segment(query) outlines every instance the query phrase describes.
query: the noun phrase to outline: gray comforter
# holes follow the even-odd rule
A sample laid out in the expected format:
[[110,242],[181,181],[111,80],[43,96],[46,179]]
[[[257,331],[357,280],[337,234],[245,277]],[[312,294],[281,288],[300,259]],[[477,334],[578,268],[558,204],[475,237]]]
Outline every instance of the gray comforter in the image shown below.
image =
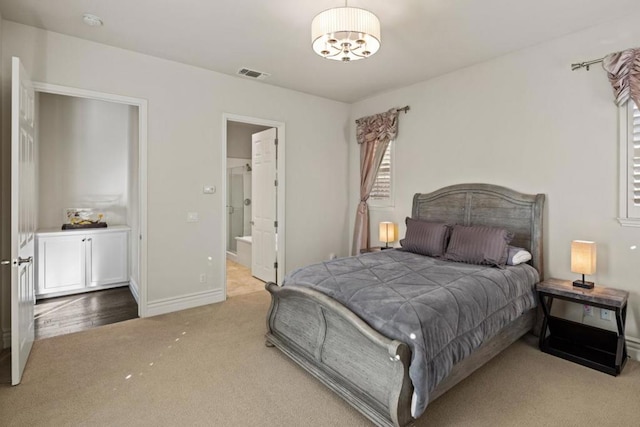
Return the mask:
[[388,337],[408,344],[412,352],[410,375],[414,388],[412,415],[417,418],[424,412],[429,400],[429,394],[450,372],[454,364],[463,359],[503,327],[537,304],[532,286],[539,281],[538,271],[526,264],[503,269],[444,261],[394,249],[324,262],[295,270],[285,277],[283,284],[310,287],[335,299],[347,307],[376,330]]

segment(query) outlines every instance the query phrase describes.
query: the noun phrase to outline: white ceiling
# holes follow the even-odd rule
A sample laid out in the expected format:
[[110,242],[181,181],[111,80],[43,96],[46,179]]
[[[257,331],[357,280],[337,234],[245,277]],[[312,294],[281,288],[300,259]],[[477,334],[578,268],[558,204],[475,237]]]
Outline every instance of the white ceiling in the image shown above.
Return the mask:
[[[326,9],[344,5],[340,0],[59,0],[0,0],[0,12],[4,19],[185,63],[232,75],[243,66],[272,74],[263,82],[345,102],[354,102],[385,91],[414,83],[620,17],[640,11],[639,0],[396,0],[350,0],[349,6],[367,8],[381,19],[382,47],[373,58],[350,63],[324,60],[311,50],[310,25],[313,16]],[[82,23],[83,13],[93,13],[103,18],[105,25],[94,29]]]

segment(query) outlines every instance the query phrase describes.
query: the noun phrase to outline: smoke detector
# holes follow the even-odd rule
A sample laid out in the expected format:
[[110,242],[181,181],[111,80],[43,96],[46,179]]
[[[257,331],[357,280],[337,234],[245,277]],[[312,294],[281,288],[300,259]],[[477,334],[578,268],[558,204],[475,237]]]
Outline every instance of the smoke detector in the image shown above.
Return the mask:
[[237,74],[246,77],[260,80],[264,80],[266,78],[270,76],[270,74],[268,73],[263,72],[255,70],[253,70],[245,67],[238,70]]
[[103,22],[101,18],[97,16],[92,14],[87,13],[83,15],[83,22],[88,25],[94,27],[98,27],[103,25]]

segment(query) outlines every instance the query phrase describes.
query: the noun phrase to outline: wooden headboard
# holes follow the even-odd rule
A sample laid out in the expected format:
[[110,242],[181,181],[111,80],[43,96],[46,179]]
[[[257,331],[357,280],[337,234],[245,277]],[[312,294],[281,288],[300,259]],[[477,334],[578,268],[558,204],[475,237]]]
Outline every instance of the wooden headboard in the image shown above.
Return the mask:
[[451,224],[472,225],[481,225],[505,228],[515,234],[511,245],[525,248],[531,252],[532,256],[531,264],[540,273],[540,280],[543,280],[544,271],[543,256],[543,209],[545,198],[545,194],[525,194],[504,187],[488,184],[459,184],[442,188],[430,193],[416,193],[413,200],[412,217],[437,222],[446,222]]

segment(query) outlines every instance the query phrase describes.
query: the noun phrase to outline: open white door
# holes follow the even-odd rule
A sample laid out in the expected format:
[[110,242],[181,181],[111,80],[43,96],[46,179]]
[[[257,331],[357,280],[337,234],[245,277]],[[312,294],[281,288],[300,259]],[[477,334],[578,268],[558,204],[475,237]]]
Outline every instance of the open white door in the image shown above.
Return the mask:
[[35,302],[34,271],[35,201],[35,121],[34,113],[35,95],[31,81],[18,57],[12,57],[12,68],[11,175],[11,272],[12,376],[12,385],[19,384],[34,341],[34,308]]
[[276,282],[277,256],[277,211],[276,207],[277,187],[277,128],[272,128],[252,135],[252,231],[252,275],[266,282]]

